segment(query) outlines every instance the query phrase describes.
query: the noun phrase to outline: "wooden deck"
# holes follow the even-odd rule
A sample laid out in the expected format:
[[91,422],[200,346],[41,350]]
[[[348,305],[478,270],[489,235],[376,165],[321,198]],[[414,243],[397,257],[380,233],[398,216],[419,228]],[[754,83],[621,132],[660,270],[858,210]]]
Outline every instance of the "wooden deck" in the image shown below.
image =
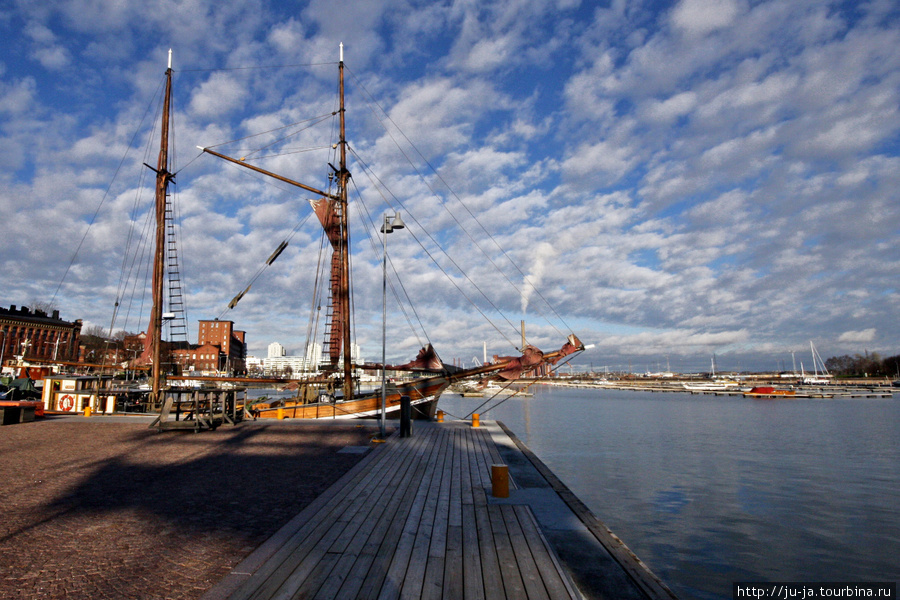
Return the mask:
[[544,599],[581,598],[565,574],[527,505],[491,503],[490,465],[502,462],[495,444],[484,430],[461,423],[416,425],[413,437],[402,439],[396,436],[373,450],[345,476],[245,560],[203,598],[245,600],[312,598],[347,598]]

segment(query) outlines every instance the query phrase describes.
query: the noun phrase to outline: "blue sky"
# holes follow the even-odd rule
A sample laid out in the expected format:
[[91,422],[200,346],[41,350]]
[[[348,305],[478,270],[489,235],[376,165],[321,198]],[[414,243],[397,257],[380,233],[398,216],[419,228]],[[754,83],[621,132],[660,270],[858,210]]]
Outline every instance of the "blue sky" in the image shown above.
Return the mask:
[[[338,43],[345,43],[351,171],[357,339],[367,359],[380,355],[381,269],[366,219],[400,207],[410,228],[389,238],[389,253],[430,339],[446,361],[514,350],[519,320],[526,320],[529,341],[545,349],[557,348],[571,329],[593,347],[578,362],[613,368],[704,370],[715,353],[720,369],[791,366],[791,350],[806,364],[810,339],[824,357],[868,352],[898,353],[898,277],[900,81],[900,13],[895,2],[685,0],[670,3],[507,0],[500,2],[333,2],[70,0],[0,5],[0,213],[5,224],[3,305],[53,301],[64,317],[108,328],[117,296],[129,231],[138,239],[150,192],[137,196],[143,162],[155,162],[155,150],[145,151],[169,48],[174,56],[177,193],[186,302],[194,339],[197,319],[226,317],[248,332],[251,353],[260,354],[275,340],[299,354],[306,340],[318,232],[313,219],[297,230],[283,256],[260,276],[235,310],[225,311],[229,299],[246,286],[275,247],[309,216],[307,195],[263,181],[195,150],[333,111]],[[281,155],[258,164],[317,187],[324,187],[331,121],[322,130],[299,133],[289,144],[326,147],[325,151]],[[390,361],[412,357],[424,335],[411,333],[391,300]],[[129,290],[115,327],[135,331],[146,328],[147,300]],[[454,284],[427,257],[433,239],[448,247],[454,262],[435,254]],[[356,155],[391,189],[384,196]],[[258,138],[222,149],[248,152]],[[315,65],[265,69],[246,67]]]

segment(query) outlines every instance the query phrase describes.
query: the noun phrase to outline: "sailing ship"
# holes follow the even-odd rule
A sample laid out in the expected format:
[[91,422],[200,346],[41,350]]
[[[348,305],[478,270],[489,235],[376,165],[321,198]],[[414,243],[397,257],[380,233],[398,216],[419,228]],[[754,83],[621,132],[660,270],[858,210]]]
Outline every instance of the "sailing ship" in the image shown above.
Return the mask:
[[[573,333],[558,350],[546,353],[531,345],[522,344],[519,356],[496,357],[492,363],[469,369],[459,369],[443,363],[430,343],[421,349],[414,360],[399,366],[380,364],[355,365],[351,351],[350,253],[347,213],[350,173],[347,162],[348,147],[345,120],[343,43],[338,66],[338,137],[331,147],[338,152],[337,166],[329,165],[331,169],[327,191],[261,168],[242,158],[235,158],[206,147],[198,147],[202,152],[295,187],[317,197],[310,202],[331,247],[329,303],[332,319],[327,331],[328,362],[319,374],[291,383],[297,394],[293,398],[259,403],[252,405],[252,416],[315,419],[352,418],[386,416],[399,412],[403,397],[408,397],[414,418],[434,418],[439,395],[452,383],[475,377],[507,381],[519,378],[524,373],[545,364],[551,365],[585,348]],[[163,323],[165,220],[168,186],[175,176],[169,169],[167,150],[172,73],[170,52],[166,78],[159,157],[156,169],[156,255],[153,273],[153,309],[142,361],[151,365],[151,403],[156,406],[163,405],[163,415],[172,401],[167,392],[161,357],[161,331]],[[381,369],[383,381],[381,390],[362,390],[357,373],[363,369]],[[416,373],[416,378],[393,383],[389,389],[384,383],[384,373],[389,370]],[[247,290],[243,291],[231,301],[228,308],[233,308]],[[285,248],[283,243],[272,257]],[[191,380],[205,380],[201,376]]]

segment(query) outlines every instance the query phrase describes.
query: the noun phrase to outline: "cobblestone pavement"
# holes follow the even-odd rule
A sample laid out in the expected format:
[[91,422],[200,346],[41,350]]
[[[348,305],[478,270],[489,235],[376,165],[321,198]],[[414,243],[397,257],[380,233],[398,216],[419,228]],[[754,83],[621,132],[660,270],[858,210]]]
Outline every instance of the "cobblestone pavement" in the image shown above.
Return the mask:
[[106,423],[103,416],[89,419],[49,419],[0,427],[0,597],[7,599],[187,599],[197,598],[362,458],[362,453],[337,453],[344,446],[367,446],[378,428],[374,420],[361,427],[351,424],[248,422],[203,433],[149,431],[146,423]]

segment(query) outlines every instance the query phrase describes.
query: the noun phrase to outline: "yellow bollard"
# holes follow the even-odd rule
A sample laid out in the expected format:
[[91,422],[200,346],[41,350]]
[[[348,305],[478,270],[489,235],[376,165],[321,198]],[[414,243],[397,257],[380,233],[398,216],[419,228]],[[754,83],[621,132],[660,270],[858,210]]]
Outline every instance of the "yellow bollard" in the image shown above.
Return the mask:
[[480,415],[476,413],[472,415],[472,428],[476,428],[480,427]]
[[509,481],[508,466],[504,464],[493,464],[491,468],[492,496],[499,498],[509,498]]
[[284,409],[282,408],[278,408],[277,411],[277,419],[282,420],[285,418]]
[[438,410],[437,413],[437,422],[442,423],[444,422],[444,413],[442,410]]
[[84,416],[86,417],[90,417],[91,415],[92,410],[90,406],[86,406],[84,409]]

